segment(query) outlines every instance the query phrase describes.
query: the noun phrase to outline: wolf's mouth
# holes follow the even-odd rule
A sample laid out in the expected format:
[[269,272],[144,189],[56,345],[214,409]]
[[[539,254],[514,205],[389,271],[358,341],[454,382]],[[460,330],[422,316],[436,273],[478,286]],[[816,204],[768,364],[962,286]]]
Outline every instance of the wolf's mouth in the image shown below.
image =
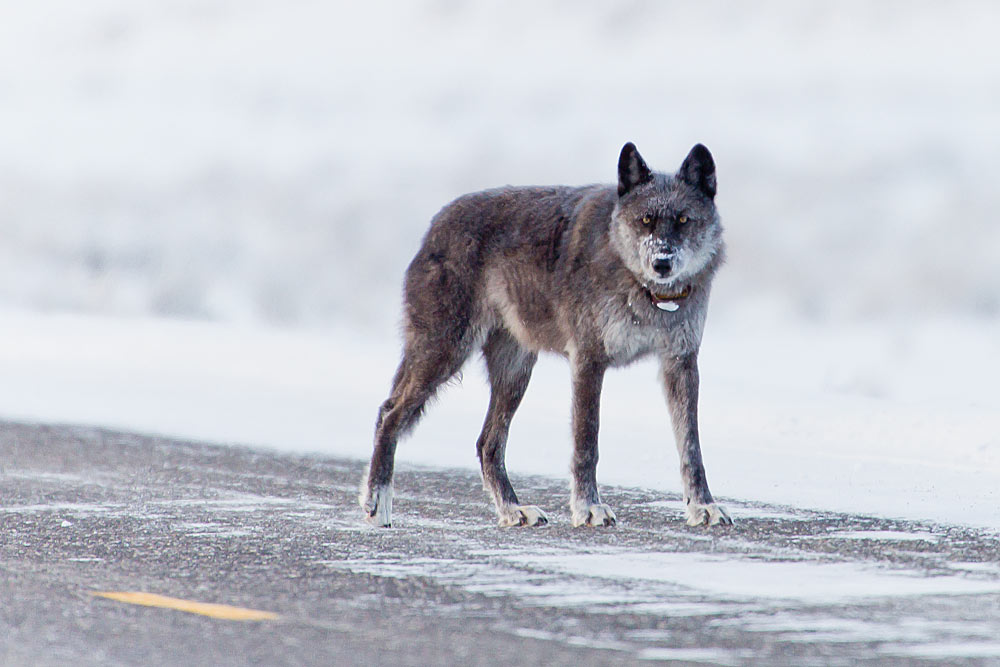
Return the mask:
[[662,292],[657,291],[655,287],[649,287],[647,290],[654,305],[661,310],[674,311],[679,308],[679,302],[689,297],[691,292],[691,285],[686,285],[679,291]]

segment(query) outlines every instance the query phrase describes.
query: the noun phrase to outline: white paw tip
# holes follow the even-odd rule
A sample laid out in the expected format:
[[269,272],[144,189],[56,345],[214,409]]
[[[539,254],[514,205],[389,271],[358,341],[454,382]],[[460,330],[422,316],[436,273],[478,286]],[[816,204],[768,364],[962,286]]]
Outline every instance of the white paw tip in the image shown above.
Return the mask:
[[689,503],[687,510],[688,517],[687,524],[692,527],[701,526],[732,525],[733,521],[724,508],[714,503],[707,505],[703,505],[695,503]]
[[391,486],[382,486],[369,493],[364,491],[359,498],[365,521],[371,525],[386,528],[391,527],[392,503],[393,492]]
[[615,514],[607,505],[601,504],[596,505],[592,505],[586,508],[586,513],[580,512],[574,515],[573,522],[574,527],[585,526],[591,526],[595,527],[600,526],[606,527],[615,526],[617,521]]
[[505,527],[516,527],[525,526],[529,527],[542,526],[548,523],[547,515],[537,506],[512,506],[502,514],[499,520],[499,525]]

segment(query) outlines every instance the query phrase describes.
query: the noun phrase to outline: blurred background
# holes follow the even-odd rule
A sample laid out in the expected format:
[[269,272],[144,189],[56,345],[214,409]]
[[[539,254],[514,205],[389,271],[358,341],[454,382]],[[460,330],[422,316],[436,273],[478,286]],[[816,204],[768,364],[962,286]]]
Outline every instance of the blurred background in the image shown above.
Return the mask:
[[634,140],[652,167],[672,172],[694,142],[705,142],[715,155],[731,260],[719,279],[713,313],[819,323],[951,319],[994,322],[1000,313],[1000,46],[1000,5],[990,2],[551,2],[334,2],[314,0],[42,0],[4,6],[0,23],[0,308],[19,310],[172,318],[369,332],[396,328],[402,274],[435,210],[459,194],[496,185],[613,182],[620,145]]

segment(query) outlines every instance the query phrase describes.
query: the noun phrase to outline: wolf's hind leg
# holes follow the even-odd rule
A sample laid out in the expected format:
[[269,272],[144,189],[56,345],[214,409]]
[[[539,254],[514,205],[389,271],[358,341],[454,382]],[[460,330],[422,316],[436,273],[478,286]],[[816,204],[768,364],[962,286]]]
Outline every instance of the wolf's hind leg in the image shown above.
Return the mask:
[[510,422],[525,393],[537,355],[524,349],[506,331],[498,330],[491,333],[483,347],[483,351],[491,387],[490,403],[481,433],[477,442],[477,451],[481,464],[484,487],[494,501],[500,526],[533,526],[546,524],[548,520],[543,511],[535,506],[521,505],[507,475],[505,464],[505,452]]
[[394,457],[398,439],[415,425],[422,415],[425,405],[441,385],[459,371],[468,354],[467,349],[454,348],[444,349],[426,346],[417,350],[408,349],[394,379],[390,396],[380,407],[376,424],[372,458],[363,478],[359,500],[367,522],[382,527],[391,527]]

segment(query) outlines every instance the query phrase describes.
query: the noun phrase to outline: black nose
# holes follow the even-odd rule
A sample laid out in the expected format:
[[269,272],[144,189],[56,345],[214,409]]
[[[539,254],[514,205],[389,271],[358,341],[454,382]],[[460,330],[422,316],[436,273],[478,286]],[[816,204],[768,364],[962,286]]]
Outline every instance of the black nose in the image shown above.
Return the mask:
[[659,257],[654,260],[652,265],[654,270],[661,275],[665,276],[670,273],[671,267],[671,262],[668,258]]

